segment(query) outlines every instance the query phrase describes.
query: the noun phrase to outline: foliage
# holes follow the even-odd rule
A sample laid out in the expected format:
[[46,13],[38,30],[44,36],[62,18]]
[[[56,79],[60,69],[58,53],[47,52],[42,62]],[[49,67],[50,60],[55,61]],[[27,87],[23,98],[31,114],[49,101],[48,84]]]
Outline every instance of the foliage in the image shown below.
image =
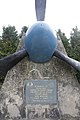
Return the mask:
[[[3,31],[0,41],[0,58],[2,58],[6,56],[15,52],[17,48],[19,41],[18,36],[18,32],[16,30],[15,26],[10,26],[6,27],[3,27]],[[4,76],[0,77],[0,81],[1,81],[5,78],[5,74]]]
[[9,26],[7,27],[3,26],[3,28],[2,39],[5,40],[6,39],[11,40],[14,39],[12,40],[17,40],[18,38],[18,34],[16,30],[15,26]]
[[19,42],[18,36],[18,32],[16,31],[15,26],[10,26],[6,27],[3,27],[2,39],[0,41],[0,58],[1,58],[10,54],[14,53],[15,52]]
[[[57,35],[58,33],[63,43],[65,48],[68,55],[69,56],[72,58],[77,60],[80,61],[80,32],[76,26],[75,28],[73,28],[70,34],[70,38],[69,39],[64,35],[66,34],[62,33],[60,29],[58,30]],[[76,75],[79,82],[80,82],[80,72],[78,71],[76,71]]]
[[75,59],[79,61],[80,61],[80,32],[77,27],[76,27],[72,29],[70,36],[71,50],[72,51],[71,56]]
[[[80,61],[80,30],[78,30],[77,25],[76,27],[72,29],[70,36],[71,50],[70,54],[72,54],[70,56],[75,59],[79,61]],[[78,80],[80,83],[80,71],[77,71],[76,74]]]
[[27,32],[28,28],[27,26],[23,26],[20,34],[19,37],[22,38],[22,35]]
[[[16,30],[15,26],[9,26],[5,27],[4,25],[3,29],[2,36],[0,36],[0,58],[2,58],[6,56],[15,52],[17,48],[19,41],[20,35],[22,38],[23,33],[27,33],[26,32],[28,28],[29,27],[23,26],[20,34],[19,36],[18,33]],[[5,78],[5,74],[4,76],[0,77],[0,81],[1,81]]]
[[61,33],[63,32],[59,29],[57,33],[60,37],[63,43],[65,48],[68,55],[70,56],[70,52],[71,48],[70,41],[66,36],[65,33]]

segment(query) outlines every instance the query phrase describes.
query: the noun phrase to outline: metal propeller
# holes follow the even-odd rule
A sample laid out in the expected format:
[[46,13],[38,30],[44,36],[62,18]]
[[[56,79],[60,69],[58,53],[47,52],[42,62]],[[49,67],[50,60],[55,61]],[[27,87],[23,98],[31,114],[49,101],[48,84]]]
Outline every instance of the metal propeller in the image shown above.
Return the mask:
[[[26,48],[22,50],[13,54],[8,56],[1,59],[0,60],[0,76],[5,75],[8,71],[9,70],[14,66],[25,57],[28,56],[28,52]],[[35,0],[35,5],[36,15],[37,21],[44,21],[45,17],[45,12],[46,4],[46,0]],[[66,56],[62,53],[59,51],[55,49],[55,51],[54,51],[52,56],[55,56],[64,61],[76,69],[80,71],[80,62],[77,61],[73,59],[68,57],[69,56]],[[39,25],[41,25],[45,26],[46,25],[42,23]],[[47,42],[46,45],[48,46]],[[36,48],[35,44],[34,45]]]
[[[18,52],[16,52],[8,56],[1,59],[0,60],[0,76],[2,76],[6,74],[9,70],[19,62],[25,57],[29,55],[28,54],[26,50],[24,49]],[[36,13],[37,21],[43,21],[45,17],[45,12],[46,4],[46,0],[35,0],[35,5]]]
[[[40,21],[44,21],[45,13],[46,4],[46,0],[35,0],[36,16],[37,20]],[[54,54],[52,55],[55,56],[64,61],[70,65],[77,70],[79,70],[80,72],[80,62],[77,61],[65,55],[58,50],[55,50]]]

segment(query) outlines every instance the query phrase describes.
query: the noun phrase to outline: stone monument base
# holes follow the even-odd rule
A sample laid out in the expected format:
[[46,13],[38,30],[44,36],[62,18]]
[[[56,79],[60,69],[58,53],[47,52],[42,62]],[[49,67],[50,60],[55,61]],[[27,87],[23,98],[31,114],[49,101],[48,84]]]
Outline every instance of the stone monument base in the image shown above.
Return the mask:
[[[14,67],[8,72],[4,82],[2,88],[0,92],[0,120],[80,120],[80,86],[74,74],[74,72],[72,68],[68,65],[55,57],[53,57],[51,61],[48,62],[43,64],[39,64],[31,62],[28,58],[23,59],[23,60]],[[54,105],[45,105],[37,104],[38,105],[23,104],[25,103],[23,98],[24,94],[24,81],[27,80],[55,80],[57,81],[58,89],[57,93],[58,95],[58,104]],[[63,47],[61,42],[59,40],[58,45],[58,49],[64,53],[65,55],[65,52],[64,47]],[[29,74],[33,69],[37,69],[41,75],[41,76],[34,70],[29,76]]]

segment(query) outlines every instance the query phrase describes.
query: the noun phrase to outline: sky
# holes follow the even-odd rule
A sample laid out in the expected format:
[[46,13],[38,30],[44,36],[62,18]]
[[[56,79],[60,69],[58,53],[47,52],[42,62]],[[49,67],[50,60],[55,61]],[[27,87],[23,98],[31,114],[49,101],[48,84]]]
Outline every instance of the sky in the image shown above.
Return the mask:
[[[69,36],[69,35],[73,27],[78,26],[79,30],[80,28],[80,0],[47,0],[46,10],[45,21],[46,22],[50,25],[54,32],[55,31],[59,29],[59,28],[65,33],[68,38]],[[35,0],[0,0],[0,35],[2,31],[2,27],[5,26],[11,25],[12,26],[14,25],[20,34],[20,32],[22,27],[24,26],[28,26],[28,27],[35,23],[36,22],[35,7]]]

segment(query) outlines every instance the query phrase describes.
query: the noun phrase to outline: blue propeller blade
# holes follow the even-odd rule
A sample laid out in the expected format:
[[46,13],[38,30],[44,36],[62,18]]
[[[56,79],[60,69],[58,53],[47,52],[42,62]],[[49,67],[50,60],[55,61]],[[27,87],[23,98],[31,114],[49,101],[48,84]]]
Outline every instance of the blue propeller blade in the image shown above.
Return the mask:
[[69,57],[60,52],[61,51],[55,50],[54,54],[52,55],[55,56],[62,60],[68,64],[70,65],[77,70],[79,70],[80,72],[80,62]]
[[0,60],[0,76],[1,76],[5,75],[8,71],[9,70],[14,66],[25,57],[27,56],[27,53],[25,49],[22,49],[24,50],[20,50],[19,52],[16,52],[12,54],[1,59]]
[[45,13],[46,5],[46,0],[35,0],[35,5],[36,15],[37,21],[44,21],[45,17]]

